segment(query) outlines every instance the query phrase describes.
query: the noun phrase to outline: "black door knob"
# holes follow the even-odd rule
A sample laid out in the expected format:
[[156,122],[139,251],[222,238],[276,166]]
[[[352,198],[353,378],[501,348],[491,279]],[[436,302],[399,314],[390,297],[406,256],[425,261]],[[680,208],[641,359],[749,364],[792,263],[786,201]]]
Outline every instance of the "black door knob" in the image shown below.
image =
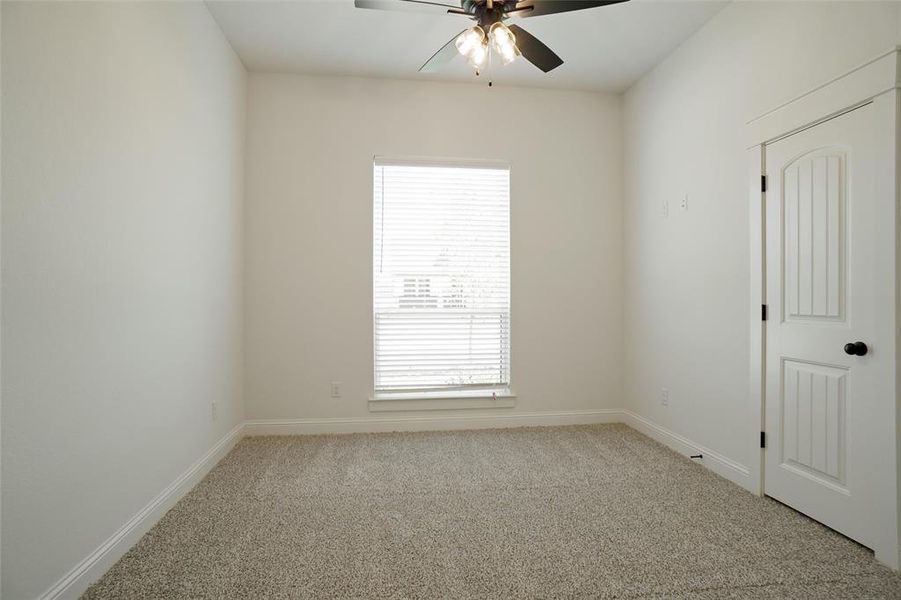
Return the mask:
[[864,342],[858,341],[852,343],[848,343],[844,346],[844,350],[846,354],[850,355],[863,356],[867,354],[868,350],[867,346]]

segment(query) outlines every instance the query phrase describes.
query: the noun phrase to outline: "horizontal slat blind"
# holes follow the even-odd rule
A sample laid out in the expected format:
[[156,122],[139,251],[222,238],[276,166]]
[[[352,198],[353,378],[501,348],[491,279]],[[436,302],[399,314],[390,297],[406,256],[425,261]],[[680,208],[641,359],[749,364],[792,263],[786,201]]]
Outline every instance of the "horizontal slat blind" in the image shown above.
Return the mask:
[[510,251],[509,228],[509,170],[505,167],[464,166],[376,161],[374,168],[374,303],[375,391],[449,390],[476,387],[499,387],[509,385],[510,359]]

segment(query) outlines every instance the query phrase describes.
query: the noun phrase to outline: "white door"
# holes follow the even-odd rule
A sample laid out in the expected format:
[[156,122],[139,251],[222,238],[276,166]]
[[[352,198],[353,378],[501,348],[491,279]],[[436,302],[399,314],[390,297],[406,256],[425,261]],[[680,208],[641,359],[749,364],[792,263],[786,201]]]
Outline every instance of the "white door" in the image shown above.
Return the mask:
[[871,103],[766,146],[766,256],[768,320],[766,327],[766,426],[765,493],[871,548],[879,545],[880,530],[894,522],[890,500],[895,495],[885,485],[894,481],[894,388],[893,275],[886,277],[894,263],[893,232],[893,200],[878,183],[885,124],[879,125],[881,112]]

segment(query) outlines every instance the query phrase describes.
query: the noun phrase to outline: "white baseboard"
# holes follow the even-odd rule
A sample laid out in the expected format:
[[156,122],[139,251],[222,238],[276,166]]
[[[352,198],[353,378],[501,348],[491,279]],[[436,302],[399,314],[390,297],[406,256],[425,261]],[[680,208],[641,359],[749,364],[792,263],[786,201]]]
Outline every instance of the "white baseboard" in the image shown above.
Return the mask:
[[702,464],[716,473],[740,486],[753,491],[748,468],[628,410],[614,409],[550,411],[504,414],[400,416],[389,417],[250,420],[238,425],[116,532],[42,595],[38,600],[65,600],[78,598],[93,582],[97,580],[149,530],[176,502],[190,490],[245,436],[407,431],[427,431],[611,423],[623,423],[684,455],[703,454]]
[[244,436],[274,435],[296,435],[406,431],[427,431],[498,428],[606,423],[623,423],[686,456],[702,454],[701,464],[723,477],[750,491],[754,490],[748,468],[710,449],[665,428],[629,410],[615,409],[600,409],[596,410],[548,411],[521,413],[458,415],[442,415],[342,418],[250,420],[245,423]]
[[646,418],[628,410],[623,410],[624,423],[651,438],[686,456],[701,454],[703,458],[698,461],[707,468],[728,480],[755,494],[756,487],[751,480],[750,472],[747,467],[666,428]]
[[195,486],[235,445],[243,436],[244,423],[240,423],[222,438],[206,453],[152,500],[117,531],[42,595],[38,600],[60,600],[77,599],[91,584],[97,580],[123,555],[183,496]]
[[601,409],[597,410],[549,411],[518,413],[463,415],[441,415],[349,418],[293,419],[249,420],[245,424],[245,436],[271,435],[289,435],[408,431],[422,431],[476,429],[605,423],[623,422],[623,411],[618,409]]

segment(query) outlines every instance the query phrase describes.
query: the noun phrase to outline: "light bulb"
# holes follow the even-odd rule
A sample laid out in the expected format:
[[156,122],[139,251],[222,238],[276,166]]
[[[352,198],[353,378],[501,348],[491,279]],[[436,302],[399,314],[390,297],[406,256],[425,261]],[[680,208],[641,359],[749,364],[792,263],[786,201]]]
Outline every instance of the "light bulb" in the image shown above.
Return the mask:
[[519,53],[515,43],[515,37],[508,27],[500,22],[495,22],[489,30],[489,38],[493,47],[502,59],[503,64],[508,64],[514,60]]
[[488,47],[486,43],[480,43],[474,48],[472,50],[469,55],[470,63],[472,66],[478,69],[484,64],[488,54]]
[[515,38],[513,34],[506,25],[500,22],[496,22],[491,27],[489,31],[489,37],[495,49],[499,52],[503,52],[504,48],[515,46]]
[[455,42],[455,45],[459,53],[465,56],[470,56],[473,51],[478,47],[482,45],[485,39],[485,34],[483,29],[479,25],[465,31],[458,36]]
[[515,45],[506,45],[499,51],[503,64],[508,64],[514,60],[519,53]]

